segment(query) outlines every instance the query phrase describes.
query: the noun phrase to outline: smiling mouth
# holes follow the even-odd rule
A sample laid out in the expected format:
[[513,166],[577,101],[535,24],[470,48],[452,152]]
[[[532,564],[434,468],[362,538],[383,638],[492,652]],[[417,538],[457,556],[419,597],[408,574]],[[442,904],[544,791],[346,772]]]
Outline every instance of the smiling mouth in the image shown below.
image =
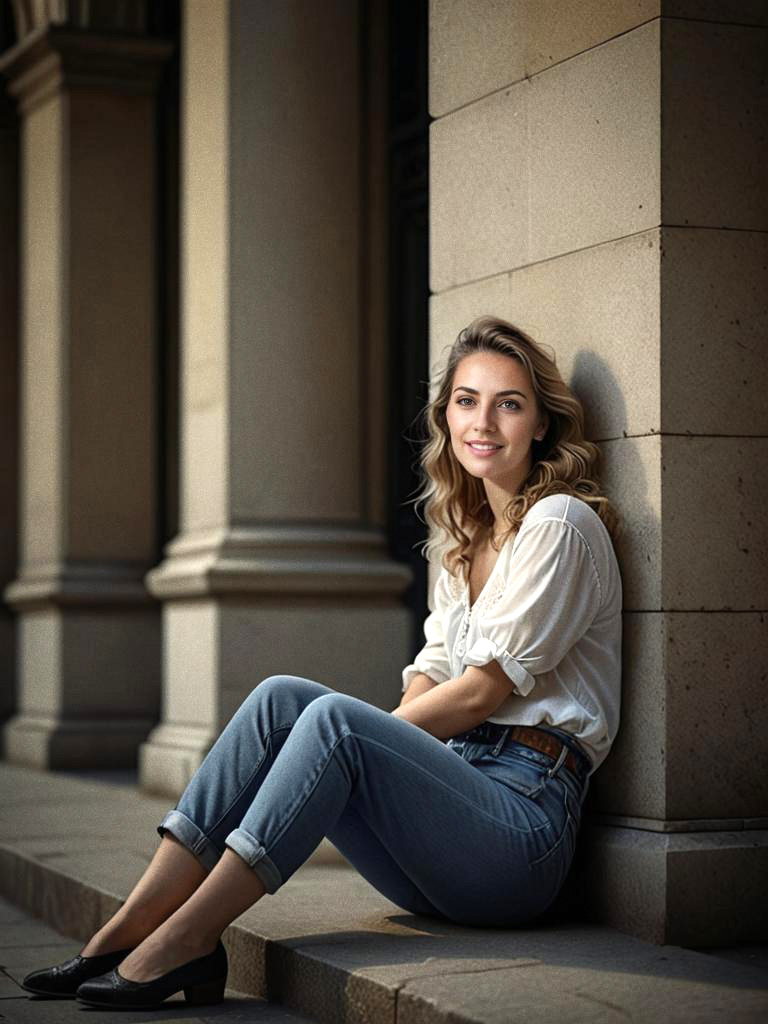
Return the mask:
[[491,451],[498,450],[502,447],[499,445],[487,444],[483,444],[468,442],[468,446],[474,450],[479,451]]

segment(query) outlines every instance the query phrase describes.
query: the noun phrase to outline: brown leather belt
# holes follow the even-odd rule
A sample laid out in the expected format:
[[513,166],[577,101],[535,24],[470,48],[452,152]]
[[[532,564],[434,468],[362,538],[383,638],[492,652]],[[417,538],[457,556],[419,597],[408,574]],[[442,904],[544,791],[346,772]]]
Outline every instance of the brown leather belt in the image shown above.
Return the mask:
[[[566,744],[557,736],[537,727],[521,725],[506,725],[486,721],[459,736],[484,738],[491,742],[497,742],[503,739],[516,741],[546,754],[556,761]],[[568,746],[568,753],[563,764],[579,777],[584,777],[591,768],[591,761],[585,753],[581,759]]]
[[[508,738],[536,749],[550,756],[556,760],[559,756],[564,745],[563,741],[551,734],[534,727],[515,725],[510,728]],[[563,764],[578,776],[584,773],[587,768],[586,762],[579,760],[570,748]]]

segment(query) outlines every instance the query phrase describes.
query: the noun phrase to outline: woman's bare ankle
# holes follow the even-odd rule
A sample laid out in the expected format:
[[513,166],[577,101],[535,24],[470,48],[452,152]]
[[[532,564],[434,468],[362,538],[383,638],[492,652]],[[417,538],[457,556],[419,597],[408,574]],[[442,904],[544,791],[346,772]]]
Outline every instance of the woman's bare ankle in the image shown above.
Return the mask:
[[81,951],[82,956],[99,956],[125,949],[133,949],[154,930],[155,926],[135,921],[120,920],[116,915],[101,928],[88,942]]

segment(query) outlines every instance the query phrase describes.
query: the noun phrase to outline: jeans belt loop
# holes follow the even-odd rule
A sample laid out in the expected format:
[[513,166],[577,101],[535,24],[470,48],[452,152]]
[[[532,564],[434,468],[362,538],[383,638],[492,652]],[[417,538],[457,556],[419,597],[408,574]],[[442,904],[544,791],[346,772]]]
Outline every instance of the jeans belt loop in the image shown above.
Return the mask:
[[564,742],[555,764],[547,769],[547,774],[550,778],[554,777],[562,766],[569,752],[569,748]]
[[510,731],[511,727],[510,725],[509,727],[505,728],[498,742],[492,751],[492,756],[498,756],[503,746]]

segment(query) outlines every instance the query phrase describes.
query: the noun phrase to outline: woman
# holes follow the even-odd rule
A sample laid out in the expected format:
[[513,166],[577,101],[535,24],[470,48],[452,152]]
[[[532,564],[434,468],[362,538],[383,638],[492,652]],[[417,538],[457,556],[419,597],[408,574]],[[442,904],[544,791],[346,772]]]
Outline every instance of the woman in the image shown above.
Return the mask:
[[620,693],[621,581],[611,541],[619,529],[618,515],[595,481],[598,447],[584,439],[582,406],[560,377],[554,361],[530,336],[506,321],[485,315],[461,331],[449,354],[436,396],[425,409],[428,438],[423,454],[425,516],[443,537],[429,539],[426,551],[447,540],[430,613],[423,626],[427,643],[403,673],[403,698],[391,713],[303,677],[271,676],[254,688],[224,729],[173,810],[158,825],[161,841],[152,861],[123,906],[72,960],[25,977],[25,989],[46,995],[73,995],[93,1006],[154,1006],[181,989],[193,1004],[222,999],[228,964],[220,937],[226,926],[266,893],[276,893],[326,836],[375,888],[405,910],[475,926],[513,926],[531,921],[554,900],[570,866],[589,778],[607,754],[618,729]]

